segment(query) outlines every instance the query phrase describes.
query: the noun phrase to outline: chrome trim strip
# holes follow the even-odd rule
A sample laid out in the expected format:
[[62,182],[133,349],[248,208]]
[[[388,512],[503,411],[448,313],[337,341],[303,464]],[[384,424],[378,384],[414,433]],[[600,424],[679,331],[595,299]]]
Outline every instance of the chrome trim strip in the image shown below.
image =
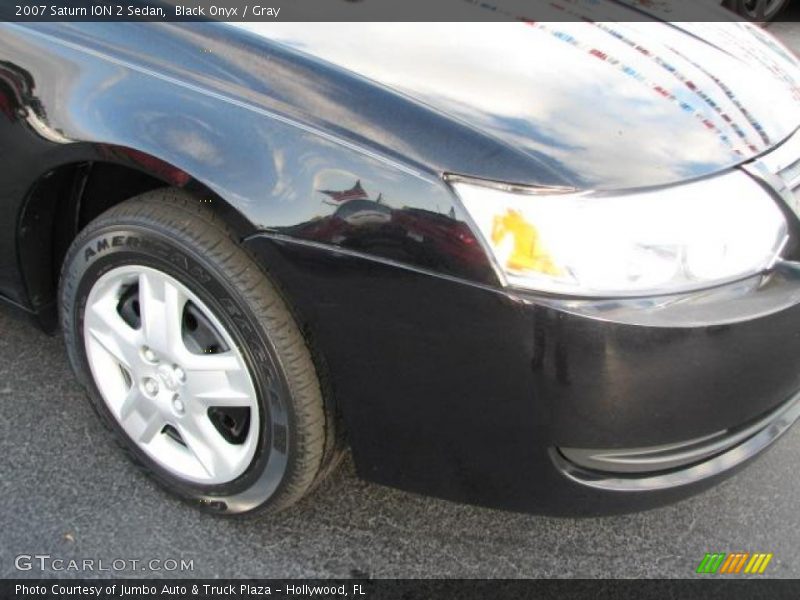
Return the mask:
[[579,484],[600,490],[624,492],[642,492],[673,488],[691,484],[719,475],[751,459],[771,445],[793,425],[800,416],[800,392],[759,422],[763,427],[746,440],[713,458],[690,467],[680,470],[654,474],[611,474],[584,468],[571,462],[555,447],[550,450],[551,457],[559,470],[569,479]]
[[796,163],[800,157],[800,131],[796,131],[793,135],[777,147],[768,151],[764,154],[758,157],[756,161],[764,164],[769,171],[774,174],[779,174]]
[[585,193],[588,190],[578,190],[577,188],[560,186],[535,186],[523,184],[499,182],[480,178],[449,173],[445,173],[443,176],[444,181],[450,184],[457,183],[461,183],[494,189],[511,193],[526,195],[547,195]]
[[773,172],[762,161],[756,161],[742,166],[741,168],[757,181],[761,182],[778,195],[781,201],[792,210],[795,215],[800,216],[800,200],[786,182],[777,173]]
[[[584,468],[613,473],[649,473],[663,471],[698,462],[734,445],[750,435],[734,436],[730,442],[726,436],[727,431],[722,431],[690,441],[653,447],[608,450],[573,448],[558,448],[562,455],[573,463]],[[753,431],[761,428],[757,427]]]
[[779,176],[787,182],[787,186],[794,191],[800,184],[800,158],[793,164],[783,169],[779,172]]
[[800,186],[800,130],[798,130],[778,147],[771,150],[752,161],[741,166],[740,168],[776,192],[784,203],[798,216],[800,216],[800,194],[798,190]]
[[575,464],[584,468],[613,473],[651,473],[670,470],[683,466],[694,464],[725,451],[751,437],[769,424],[776,414],[774,410],[748,427],[733,431],[725,430],[684,442],[658,446],[627,449],[588,449],[558,448],[563,456]]

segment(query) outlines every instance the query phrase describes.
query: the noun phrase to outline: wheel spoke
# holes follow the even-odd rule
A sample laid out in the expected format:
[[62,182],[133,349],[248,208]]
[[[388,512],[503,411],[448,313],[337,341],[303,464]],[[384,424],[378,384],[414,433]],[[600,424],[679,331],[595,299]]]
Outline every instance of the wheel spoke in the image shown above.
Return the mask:
[[216,372],[233,372],[240,371],[242,368],[240,361],[232,351],[216,354],[199,354],[187,353],[183,358],[182,363],[186,371],[207,372],[211,373]]
[[241,372],[204,371],[193,373],[188,379],[185,392],[193,400],[188,404],[197,415],[206,415],[209,408],[216,407],[253,408],[257,402],[245,373]]
[[97,341],[117,362],[129,370],[133,369],[138,360],[138,350],[140,338],[139,332],[132,328],[117,314],[115,309],[108,300],[103,300],[87,307],[85,315],[86,326],[93,339]]
[[181,335],[183,310],[187,299],[177,286],[166,278],[151,272],[146,272],[139,275],[139,301],[141,309],[143,334],[146,341],[149,346],[161,352],[170,353],[186,351]]
[[186,446],[210,477],[219,478],[229,472],[231,467],[227,459],[228,454],[232,448],[213,427],[208,419],[200,416],[184,419],[178,424],[177,428]]
[[252,397],[245,393],[230,389],[221,389],[219,390],[210,390],[195,394],[194,398],[206,409],[210,407],[251,407],[254,401]]
[[156,404],[139,391],[135,384],[129,391],[119,411],[119,419],[125,430],[134,440],[144,444],[149,443],[163,428],[165,421]]

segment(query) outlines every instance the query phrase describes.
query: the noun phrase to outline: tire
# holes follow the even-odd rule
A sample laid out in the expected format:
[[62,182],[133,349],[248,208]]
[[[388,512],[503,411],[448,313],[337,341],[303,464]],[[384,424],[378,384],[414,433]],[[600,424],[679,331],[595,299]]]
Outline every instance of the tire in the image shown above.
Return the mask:
[[332,410],[326,406],[311,354],[284,300],[254,259],[238,245],[236,237],[212,211],[181,190],[166,189],[149,192],[113,207],[90,223],[73,242],[64,261],[60,283],[60,316],[69,360],[97,413],[135,464],[170,492],[202,508],[221,514],[278,511],[300,500],[330,469],[339,453]]

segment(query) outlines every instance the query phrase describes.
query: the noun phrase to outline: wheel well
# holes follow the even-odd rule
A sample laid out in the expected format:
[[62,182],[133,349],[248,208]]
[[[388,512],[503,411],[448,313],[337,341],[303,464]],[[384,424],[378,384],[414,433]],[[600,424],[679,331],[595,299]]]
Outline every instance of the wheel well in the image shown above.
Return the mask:
[[190,193],[209,203],[210,208],[219,211],[228,223],[243,237],[251,233],[253,229],[243,216],[207,188],[181,172],[184,177],[172,181],[129,166],[108,162],[88,161],[61,166],[44,174],[32,188],[20,217],[18,236],[20,268],[31,308],[35,311],[43,328],[52,332],[57,326],[57,292],[60,269],[69,246],[80,231],[95,218],[108,209],[130,198],[154,189],[178,185]]

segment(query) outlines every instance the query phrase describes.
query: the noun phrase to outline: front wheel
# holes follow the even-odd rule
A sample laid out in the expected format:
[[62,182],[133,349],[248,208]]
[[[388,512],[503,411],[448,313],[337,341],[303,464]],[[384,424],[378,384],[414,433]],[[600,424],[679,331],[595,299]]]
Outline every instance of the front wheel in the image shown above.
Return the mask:
[[118,205],[91,222],[72,244],[63,267],[60,292],[62,324],[69,358],[94,407],[136,464],[174,494],[217,512],[237,513],[286,507],[305,495],[334,456],[334,420],[325,405],[310,352],[286,304],[257,263],[239,245],[223,223],[191,197],[175,190],[157,190]]

